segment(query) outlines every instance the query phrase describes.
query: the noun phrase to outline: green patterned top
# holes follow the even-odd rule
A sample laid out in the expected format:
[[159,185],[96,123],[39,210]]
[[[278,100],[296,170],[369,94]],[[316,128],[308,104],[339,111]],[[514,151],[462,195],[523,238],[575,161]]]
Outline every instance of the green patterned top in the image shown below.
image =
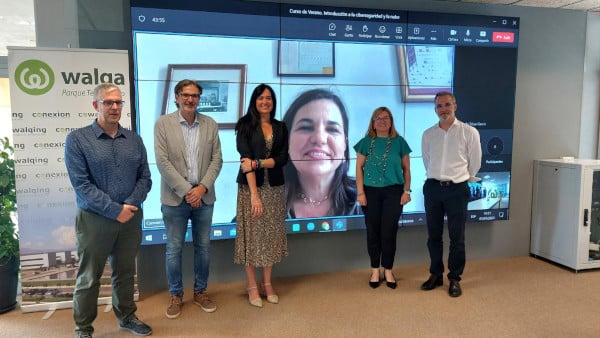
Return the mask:
[[364,176],[363,174],[364,185],[374,187],[383,187],[393,185],[403,185],[404,181],[402,165],[402,158],[406,155],[410,154],[411,149],[403,137],[399,136],[394,138],[380,137],[373,138],[366,136],[359,141],[354,147],[356,152],[366,156],[366,160],[363,168]]

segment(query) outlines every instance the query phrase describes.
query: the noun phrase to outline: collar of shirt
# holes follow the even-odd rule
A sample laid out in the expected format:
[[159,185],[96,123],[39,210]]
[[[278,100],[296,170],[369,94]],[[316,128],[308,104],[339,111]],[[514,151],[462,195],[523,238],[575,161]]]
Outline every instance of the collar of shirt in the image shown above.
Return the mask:
[[[455,116],[453,123],[452,121],[452,125],[448,128],[448,132],[451,128],[454,128],[458,126],[459,126],[460,123],[458,119]],[[439,121],[436,125],[437,127],[443,131],[444,131],[444,129],[440,127],[440,123]]]
[[470,156],[468,149],[472,147],[471,143],[472,139],[468,126],[456,119],[447,131],[443,130],[437,122],[431,133],[426,134],[426,149],[423,149],[427,156],[423,157],[428,159],[426,166],[426,177],[444,181],[450,180],[456,183],[462,182],[468,180],[470,176],[469,169],[469,162],[473,160]]
[[180,124],[185,124],[185,126],[189,126],[191,127],[195,126],[199,124],[198,115],[198,113],[195,114],[195,118],[193,123],[190,126],[182,115],[181,112],[178,112],[179,120]]
[[[105,133],[105,132],[98,124],[96,118],[92,123],[92,129],[96,138],[100,138],[103,134],[107,136],[109,135]],[[119,122],[118,129],[118,130],[114,138],[122,137],[126,137],[124,133],[122,131],[122,127]]]

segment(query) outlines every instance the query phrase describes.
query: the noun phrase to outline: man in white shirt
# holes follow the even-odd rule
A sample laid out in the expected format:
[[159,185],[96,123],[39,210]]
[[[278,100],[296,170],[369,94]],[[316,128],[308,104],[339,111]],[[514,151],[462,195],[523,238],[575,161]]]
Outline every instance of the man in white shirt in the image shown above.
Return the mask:
[[441,92],[436,94],[434,101],[435,105],[435,111],[439,118],[439,122],[425,131],[422,137],[422,151],[427,180],[424,185],[423,189],[428,232],[428,239],[427,244],[431,260],[430,267],[430,278],[421,285],[421,290],[431,290],[443,284],[444,265],[443,260],[443,242],[442,238],[444,221],[444,216],[447,216],[450,245],[448,262],[449,296],[458,298],[462,293],[459,282],[464,269],[466,259],[464,242],[465,234],[465,225],[467,217],[467,205],[469,200],[470,192],[467,182],[478,180],[475,176],[481,166],[481,160],[482,154],[479,133],[475,128],[456,119],[455,113],[457,108],[456,100],[453,94],[448,92]]

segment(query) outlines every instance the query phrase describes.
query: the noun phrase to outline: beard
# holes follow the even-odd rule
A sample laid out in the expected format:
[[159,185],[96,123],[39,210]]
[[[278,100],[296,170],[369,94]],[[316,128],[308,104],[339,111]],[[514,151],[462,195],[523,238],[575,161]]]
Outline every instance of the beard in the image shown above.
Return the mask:
[[438,117],[440,122],[445,122],[451,119],[452,115],[450,114],[442,114],[438,115]]

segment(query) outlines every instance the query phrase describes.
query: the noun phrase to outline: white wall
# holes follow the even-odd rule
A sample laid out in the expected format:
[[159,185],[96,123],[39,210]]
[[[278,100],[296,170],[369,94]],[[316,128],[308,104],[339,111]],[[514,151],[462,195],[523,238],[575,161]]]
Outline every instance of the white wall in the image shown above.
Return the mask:
[[[532,159],[553,158],[567,155],[579,157],[594,157],[597,152],[598,136],[599,52],[600,20],[597,14],[568,10],[421,0],[377,0],[368,2],[357,0],[306,0],[281,2],[356,7],[365,7],[521,17],[514,133],[510,221],[467,224],[467,260],[529,255],[532,184]],[[363,268],[368,269],[365,234],[361,231],[314,236],[310,234],[289,236],[290,256],[274,269],[275,276],[292,275]],[[411,227],[399,231],[396,265],[428,263],[425,227]],[[163,277],[164,246],[148,246],[141,249],[139,272],[141,290],[164,289],[167,284]],[[218,241],[213,243],[211,251],[211,282],[244,278],[241,267],[232,265],[233,241]],[[106,41],[106,31],[91,32],[86,30],[85,47],[111,48],[111,40]],[[187,284],[190,280],[192,251],[187,246],[185,263]],[[47,20],[37,24],[39,30],[49,29],[43,25],[63,25],[60,21]],[[128,33],[123,31],[123,36],[115,37],[112,48],[120,48]],[[419,278],[426,277],[428,273],[425,269]],[[469,276],[468,263],[464,278]],[[125,22],[129,13],[125,10]]]
[[[588,17],[597,20],[597,15],[577,11],[528,7],[428,1],[404,1],[382,0],[368,3],[356,0],[324,1],[335,6],[363,6],[413,10],[521,17],[514,132],[510,221],[469,224],[467,231],[468,258],[477,259],[527,255],[529,251],[529,233],[531,217],[532,173],[532,160],[538,158],[554,158],[566,155],[581,157],[596,157],[598,103],[585,102],[586,109],[582,110],[582,97],[584,81],[585,60],[598,60],[599,50],[586,49],[586,44],[596,37],[593,43],[597,44],[600,28],[598,24],[588,25]],[[403,251],[403,236],[412,236],[412,230],[406,235],[402,230],[399,235],[398,257],[401,261],[416,262],[422,255]],[[593,87],[585,89],[598,93],[598,71],[585,84]],[[423,228],[421,233],[415,235],[415,239],[424,245],[426,232]],[[292,3],[319,4],[323,1],[281,1]],[[592,144],[587,148],[579,146]],[[595,68],[600,67],[596,61]]]
[[12,117],[10,107],[9,84],[9,78],[0,77],[0,139],[4,139],[4,137],[8,137],[11,145],[13,144],[12,135]]
[[[36,33],[36,42],[38,47],[79,48],[78,19],[77,11],[79,0],[34,0],[34,6]],[[106,6],[105,11],[111,12],[110,8]]]
[[600,150],[599,143],[586,141],[590,139],[597,138],[599,134],[598,124],[600,120],[600,39],[598,38],[600,30],[600,12],[589,12],[588,17],[587,28],[583,91],[582,100],[582,130],[580,152],[580,157],[598,158],[600,155]]

